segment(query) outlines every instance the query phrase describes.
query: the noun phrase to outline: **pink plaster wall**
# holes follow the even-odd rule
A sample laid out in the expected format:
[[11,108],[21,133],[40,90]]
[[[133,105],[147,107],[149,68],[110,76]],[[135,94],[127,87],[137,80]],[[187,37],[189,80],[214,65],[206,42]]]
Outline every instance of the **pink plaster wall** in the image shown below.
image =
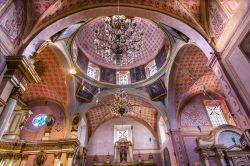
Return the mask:
[[199,123],[202,127],[202,129],[208,129],[210,130],[212,126],[207,113],[205,109],[205,107],[203,103],[203,99],[204,100],[210,99],[208,98],[201,95],[200,95],[193,98],[189,101],[187,105],[185,105],[181,112],[180,124],[181,128],[185,128],[185,130],[195,131],[199,131],[198,130],[196,127],[197,123]]
[[[195,165],[196,161],[200,165],[202,164],[200,158],[199,154],[195,151],[196,145],[196,140],[198,137],[208,135],[211,130],[213,130],[213,127],[211,123],[203,101],[206,100],[211,100],[211,98],[215,100],[219,99],[210,93],[209,97],[201,94],[192,98],[183,108],[180,114],[179,122],[181,137],[183,141],[185,147],[185,151],[190,165]],[[228,110],[223,109],[225,118],[228,119],[233,117],[228,113]],[[195,125],[200,124],[201,128],[201,132],[200,132]]]
[[189,164],[191,165],[195,165],[196,161],[197,161],[199,165],[202,165],[199,154],[197,154],[199,153],[195,151],[196,145],[196,140],[197,136],[184,136],[183,138],[186,150],[186,151],[188,155]]
[[221,83],[223,91],[224,91],[225,99],[225,100],[227,103],[231,113],[234,117],[235,122],[237,126],[243,130],[246,129],[248,129],[250,125],[250,121],[248,117],[249,114],[246,113],[250,113],[245,110],[244,109],[240,101],[237,96],[235,91],[230,83],[230,82],[225,74],[223,68],[222,70],[221,64],[217,61],[216,60],[212,67],[217,77]]
[[65,115],[62,109],[56,104],[47,102],[42,102],[31,106],[31,110],[33,113],[28,120],[21,132],[20,138],[25,140],[30,141],[41,140],[43,136],[44,132],[44,126],[42,127],[37,127],[33,126],[32,122],[33,118],[40,114],[45,114],[49,115],[50,114],[54,116],[56,120],[54,125],[52,128],[49,138],[51,140],[63,139],[65,134],[65,126],[66,120]]
[[249,75],[250,67],[250,60],[249,56],[248,59],[246,56],[240,48],[239,46],[249,31],[250,23],[250,22],[249,22],[241,33],[239,32],[235,34],[237,35],[237,39],[234,44],[230,49],[228,53],[224,55],[223,55],[225,62],[225,67],[230,70],[227,70],[231,76],[239,91],[242,95],[249,108],[250,108],[250,73]]
[[[88,155],[107,155],[108,153],[113,156],[114,152],[114,125],[132,125],[133,127],[132,132],[133,146],[133,150],[140,151],[140,152],[150,150],[159,150],[158,140],[149,129],[139,122],[131,118],[124,117],[122,121],[120,118],[115,118],[108,121],[99,126],[91,136],[89,140],[87,148],[88,148]],[[151,142],[150,143],[149,138],[151,138]]]

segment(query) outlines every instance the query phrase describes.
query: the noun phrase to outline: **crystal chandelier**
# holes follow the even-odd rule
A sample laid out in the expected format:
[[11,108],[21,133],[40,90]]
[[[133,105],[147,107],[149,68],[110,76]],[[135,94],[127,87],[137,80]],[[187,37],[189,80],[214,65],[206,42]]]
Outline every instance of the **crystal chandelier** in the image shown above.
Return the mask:
[[120,89],[115,93],[115,97],[113,103],[111,103],[110,107],[110,111],[114,114],[120,117],[121,117],[128,113],[132,111],[133,107],[129,101],[127,92],[122,89]]
[[143,35],[144,35],[143,31],[136,28],[137,26],[135,19],[126,17],[123,15],[115,15],[111,17],[105,17],[104,25],[104,31],[99,30],[102,28],[98,27],[98,28],[95,32],[95,38],[94,43],[96,51],[96,53],[106,60],[106,62],[113,64],[120,65],[125,65],[130,64],[134,62],[134,60],[137,56],[138,51],[140,50],[143,44]]

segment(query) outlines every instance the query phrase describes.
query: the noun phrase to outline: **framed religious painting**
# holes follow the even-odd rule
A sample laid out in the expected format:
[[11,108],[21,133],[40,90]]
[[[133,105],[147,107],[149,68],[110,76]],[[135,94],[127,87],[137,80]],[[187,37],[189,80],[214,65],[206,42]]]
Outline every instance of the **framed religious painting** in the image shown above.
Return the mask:
[[166,95],[167,95],[167,91],[165,87],[164,83],[160,78],[159,80],[155,82],[147,87],[149,94],[152,100],[159,100]]
[[250,63],[250,30],[246,35],[242,41],[239,46],[240,49],[246,57],[249,63]]
[[87,83],[82,84],[84,85],[79,85],[78,89],[76,93],[76,96],[81,99],[87,102],[91,102],[93,98],[93,97],[96,93],[97,92],[97,88]]

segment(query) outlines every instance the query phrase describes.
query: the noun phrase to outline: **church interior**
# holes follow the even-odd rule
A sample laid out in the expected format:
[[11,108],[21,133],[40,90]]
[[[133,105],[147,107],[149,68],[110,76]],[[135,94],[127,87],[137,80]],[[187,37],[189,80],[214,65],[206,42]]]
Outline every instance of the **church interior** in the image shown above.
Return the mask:
[[245,0],[0,0],[0,166],[250,166],[250,0]]

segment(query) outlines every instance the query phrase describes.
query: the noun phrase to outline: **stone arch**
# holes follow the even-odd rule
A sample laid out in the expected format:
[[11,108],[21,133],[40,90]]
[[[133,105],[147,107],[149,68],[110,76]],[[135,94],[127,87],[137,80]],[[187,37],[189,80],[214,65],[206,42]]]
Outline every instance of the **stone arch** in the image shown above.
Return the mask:
[[212,91],[219,94],[224,94],[221,90],[221,86],[216,76],[213,72],[207,65],[208,59],[199,47],[193,44],[184,44],[179,50],[176,56],[174,61],[170,72],[169,83],[169,88],[173,89],[170,92],[170,93],[174,99],[169,100],[176,106],[173,109],[176,113],[180,111],[181,103],[188,97],[202,92],[204,84],[207,91]]
[[[101,15],[111,15],[116,14],[116,7],[110,6],[102,6],[104,7],[99,7],[83,10],[72,14],[67,16],[68,17],[59,18],[53,22],[49,23],[45,28],[37,32],[32,34],[25,39],[25,43],[23,49],[24,50],[23,54],[26,56],[33,54],[40,43],[46,40],[57,32],[69,26],[70,25],[86,19],[100,16],[100,12],[96,11],[103,11]],[[120,9],[121,13],[127,15],[134,15],[145,18],[158,21],[170,26],[186,34],[193,42],[198,44],[209,59],[210,57],[210,52],[214,52],[212,48],[203,36],[196,30],[180,20],[177,19],[166,14],[148,9],[129,7],[122,6]]]
[[[133,89],[128,89],[124,88],[126,92],[130,95],[138,97],[142,100],[148,103],[154,107],[159,113],[160,115],[164,117],[167,116],[166,111],[166,107],[163,103],[159,101],[155,102],[151,100],[149,94],[141,90]],[[118,90],[116,89],[107,89],[109,90],[105,90],[101,91],[99,95],[98,94],[99,100],[102,100],[109,96],[113,94]],[[81,111],[82,109],[84,113],[85,112],[90,109],[96,105],[95,101],[93,99],[93,101],[87,104],[82,104],[78,110]]]
[[216,129],[214,132],[214,140],[215,144],[219,144],[219,137],[221,134],[222,133],[226,131],[233,132],[233,133],[237,133],[238,135],[242,135],[243,131],[239,128],[231,125],[224,125],[220,126],[217,128]]
[[53,49],[49,47],[45,47],[37,56],[37,57],[41,62],[43,64],[43,68],[46,69],[42,77],[41,75],[42,82],[38,83],[32,83],[28,84],[27,92],[26,90],[22,97],[26,102],[28,102],[34,100],[41,100],[48,99],[56,101],[60,103],[65,107],[65,110],[67,110],[68,102],[68,94],[66,80],[67,76],[63,66],[61,64],[59,59],[57,55],[53,50]]
[[[160,115],[160,112],[151,104],[147,102],[140,97],[133,95],[129,94],[129,101],[133,106],[133,111],[127,114],[126,116],[131,117],[136,120],[140,122],[150,129],[155,136],[157,136],[157,130],[158,112]],[[113,114],[109,111],[109,106],[113,100],[113,96],[110,94],[111,95],[106,95],[101,100],[99,97],[99,101],[103,101],[98,105],[95,105],[91,107],[85,111],[80,113],[86,116],[89,132],[88,131],[89,136],[102,124],[106,121],[107,121],[113,118],[116,118],[117,116]]]

